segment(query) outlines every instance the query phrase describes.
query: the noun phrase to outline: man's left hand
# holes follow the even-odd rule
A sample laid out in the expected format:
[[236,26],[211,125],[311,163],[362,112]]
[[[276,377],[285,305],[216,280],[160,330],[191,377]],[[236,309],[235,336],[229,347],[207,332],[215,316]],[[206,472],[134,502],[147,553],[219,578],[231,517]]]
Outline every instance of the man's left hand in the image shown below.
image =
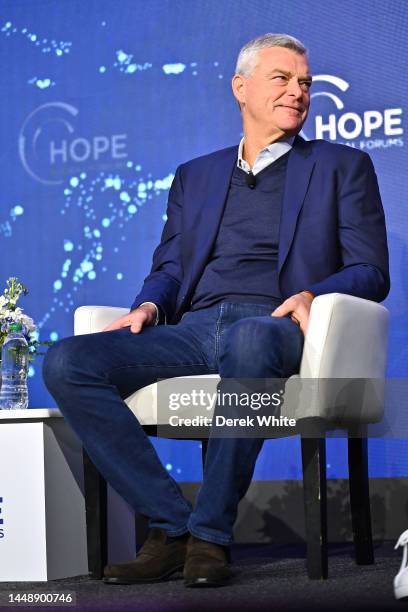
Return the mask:
[[302,332],[306,334],[310,313],[311,304],[314,298],[313,293],[306,291],[294,295],[285,300],[282,304],[271,313],[271,316],[282,317],[289,314],[292,320],[299,325]]

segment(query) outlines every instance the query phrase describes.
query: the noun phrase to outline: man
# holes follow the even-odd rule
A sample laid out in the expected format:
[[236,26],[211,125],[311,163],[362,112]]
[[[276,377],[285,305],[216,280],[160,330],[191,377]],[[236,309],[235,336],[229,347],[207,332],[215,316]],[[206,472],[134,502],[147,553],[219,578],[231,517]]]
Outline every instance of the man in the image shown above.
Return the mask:
[[69,424],[76,431],[99,471],[135,510],[150,517],[150,534],[135,561],[105,568],[106,583],[133,583],[164,579],[183,568],[186,586],[219,586],[229,578],[228,552],[238,505],[247,490],[262,443],[260,439],[210,438],[202,486],[194,510],[184,498],[179,487],[160,462],[151,443],[122,399],[159,378],[220,372],[221,378],[284,378],[298,372],[311,304],[316,295],[339,292],[381,302],[389,291],[388,258],[384,219],[377,182],[370,158],[360,151],[322,141],[305,142],[298,134],[308,114],[312,81],[305,46],[291,36],[268,34],[248,43],[240,52],[232,87],[242,113],[244,138],[239,145],[191,161],[178,168],[169,195],[167,219],[159,246],[154,253],[152,270],[128,313],[100,333],[64,339],[49,350],[44,365],[44,379]]

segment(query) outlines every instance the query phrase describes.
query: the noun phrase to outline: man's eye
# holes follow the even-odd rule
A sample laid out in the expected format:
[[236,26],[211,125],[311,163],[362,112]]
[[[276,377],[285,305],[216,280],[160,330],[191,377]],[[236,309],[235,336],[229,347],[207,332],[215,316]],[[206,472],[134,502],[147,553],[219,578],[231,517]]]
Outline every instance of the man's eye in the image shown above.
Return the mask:
[[303,90],[308,91],[310,88],[312,84],[312,81],[301,81],[300,84]]
[[273,80],[277,80],[281,82],[283,82],[287,81],[287,77],[286,77],[282,75],[278,75],[274,77],[273,76]]

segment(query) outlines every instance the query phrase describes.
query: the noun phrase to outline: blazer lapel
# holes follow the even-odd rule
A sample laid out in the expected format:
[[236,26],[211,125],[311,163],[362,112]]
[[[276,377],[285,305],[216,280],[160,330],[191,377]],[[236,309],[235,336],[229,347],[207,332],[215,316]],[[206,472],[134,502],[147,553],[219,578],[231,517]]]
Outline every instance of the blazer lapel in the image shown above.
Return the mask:
[[209,258],[212,249],[218,232],[230,184],[231,177],[236,164],[238,147],[232,147],[225,152],[225,157],[221,159],[215,160],[205,174],[205,188],[203,189],[199,213],[194,220],[196,234],[195,239],[191,253],[193,258],[190,268],[190,272],[185,282],[185,286],[190,288],[194,287],[196,282]]
[[315,161],[311,148],[308,142],[297,136],[289,156],[287,168],[284,196],[282,206],[279,239],[278,266],[278,272],[280,273],[287,257],[293,240],[298,217],[304,201],[311,178]]

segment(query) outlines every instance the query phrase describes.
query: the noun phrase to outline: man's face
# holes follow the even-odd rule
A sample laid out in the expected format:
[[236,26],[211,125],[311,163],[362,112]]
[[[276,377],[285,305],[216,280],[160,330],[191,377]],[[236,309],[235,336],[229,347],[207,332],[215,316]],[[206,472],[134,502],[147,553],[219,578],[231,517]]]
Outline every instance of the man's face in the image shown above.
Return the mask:
[[250,77],[246,78],[240,75],[235,75],[233,79],[233,93],[240,103],[244,120],[247,124],[256,125],[258,129],[266,135],[291,136],[295,135],[300,131],[305,120],[309,109],[311,77],[307,57],[285,48],[279,47],[272,47],[259,50],[257,56],[256,65]]

